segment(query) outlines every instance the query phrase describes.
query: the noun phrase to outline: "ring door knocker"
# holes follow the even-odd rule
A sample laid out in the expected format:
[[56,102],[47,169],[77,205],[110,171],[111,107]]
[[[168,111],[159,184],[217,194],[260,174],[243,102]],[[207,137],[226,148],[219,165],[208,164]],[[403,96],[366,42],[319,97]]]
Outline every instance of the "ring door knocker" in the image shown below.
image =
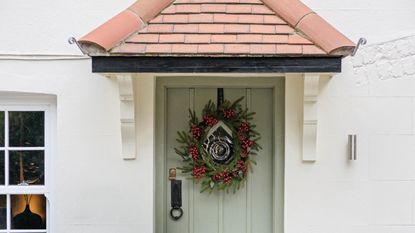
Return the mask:
[[171,206],[170,215],[174,221],[176,221],[180,219],[183,215],[182,204],[182,181],[180,180],[176,180],[176,170],[177,169],[173,168],[169,170],[169,178],[171,182]]

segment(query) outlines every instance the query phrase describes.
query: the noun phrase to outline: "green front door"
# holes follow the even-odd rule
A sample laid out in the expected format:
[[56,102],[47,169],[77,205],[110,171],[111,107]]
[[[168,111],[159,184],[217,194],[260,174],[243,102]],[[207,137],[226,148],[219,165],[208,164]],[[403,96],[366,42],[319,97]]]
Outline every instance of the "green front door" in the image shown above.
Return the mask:
[[217,89],[211,86],[205,87],[167,87],[158,89],[164,92],[159,96],[159,103],[163,106],[158,113],[159,117],[158,125],[160,134],[158,138],[159,144],[157,159],[157,166],[156,225],[157,233],[272,233],[281,232],[283,222],[280,218],[282,211],[280,203],[282,199],[281,180],[278,180],[283,171],[276,171],[281,159],[276,157],[281,148],[276,148],[280,143],[276,143],[277,139],[276,126],[281,126],[282,119],[276,111],[276,102],[283,102],[276,99],[277,88],[267,87],[234,87],[224,88],[224,98],[233,101],[244,95],[243,104],[256,114],[253,123],[257,125],[257,130],[262,135],[259,143],[263,148],[257,156],[252,156],[257,163],[245,186],[235,193],[219,191],[211,193],[200,193],[200,185],[188,179],[178,171],[176,178],[182,180],[182,208],[184,212],[183,217],[175,222],[170,216],[170,182],[167,178],[169,168],[181,167],[182,163],[180,156],[175,154],[174,148],[178,146],[176,141],[177,131],[188,130],[188,109],[194,109],[200,118],[201,110],[210,99],[216,102],[217,94]]

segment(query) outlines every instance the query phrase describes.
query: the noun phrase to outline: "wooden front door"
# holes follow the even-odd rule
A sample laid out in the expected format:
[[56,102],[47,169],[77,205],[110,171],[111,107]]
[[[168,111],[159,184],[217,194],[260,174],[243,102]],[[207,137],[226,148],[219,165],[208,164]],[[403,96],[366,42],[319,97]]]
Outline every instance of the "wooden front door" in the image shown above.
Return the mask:
[[182,180],[182,201],[183,217],[175,222],[170,216],[170,182],[167,178],[169,168],[181,167],[182,163],[181,157],[174,153],[174,148],[178,146],[176,140],[178,131],[188,130],[188,109],[194,109],[199,118],[205,104],[210,100],[216,101],[217,95],[217,88],[213,78],[205,78],[206,86],[196,82],[192,85],[186,86],[187,82],[177,85],[180,81],[175,84],[174,78],[159,79],[158,108],[158,143],[156,165],[157,176],[156,205],[156,233],[282,233],[282,173],[282,139],[281,135],[283,124],[283,120],[281,112],[281,90],[283,79],[269,78],[266,83],[276,84],[269,87],[265,84],[255,83],[253,79],[245,80],[243,85],[230,77],[228,82],[234,86],[224,87],[224,98],[233,101],[244,95],[243,105],[256,113],[253,123],[257,125],[257,130],[262,135],[259,143],[263,148],[258,155],[253,157],[257,164],[249,175],[246,185],[235,193],[221,191],[200,193],[200,185],[190,180],[178,170],[176,178]]

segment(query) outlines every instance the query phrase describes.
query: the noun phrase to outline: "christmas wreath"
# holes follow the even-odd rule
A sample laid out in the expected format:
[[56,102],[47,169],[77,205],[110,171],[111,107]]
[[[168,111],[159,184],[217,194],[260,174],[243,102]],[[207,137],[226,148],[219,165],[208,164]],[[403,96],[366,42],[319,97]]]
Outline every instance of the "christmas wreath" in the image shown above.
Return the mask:
[[243,99],[242,97],[232,103],[227,100],[218,101],[218,107],[210,100],[203,109],[201,122],[193,111],[189,110],[190,119],[188,132],[184,131],[178,133],[177,141],[181,144],[179,148],[175,148],[175,152],[183,158],[184,166],[178,168],[184,173],[190,174],[190,178],[201,183],[201,192],[217,190],[226,190],[233,189],[234,193],[246,182],[248,171],[252,171],[252,164],[257,165],[255,161],[251,159],[251,155],[255,155],[261,148],[257,142],[260,137],[259,133],[254,130],[255,126],[250,122],[253,118],[254,112],[248,112],[248,109],[243,109],[240,103]]

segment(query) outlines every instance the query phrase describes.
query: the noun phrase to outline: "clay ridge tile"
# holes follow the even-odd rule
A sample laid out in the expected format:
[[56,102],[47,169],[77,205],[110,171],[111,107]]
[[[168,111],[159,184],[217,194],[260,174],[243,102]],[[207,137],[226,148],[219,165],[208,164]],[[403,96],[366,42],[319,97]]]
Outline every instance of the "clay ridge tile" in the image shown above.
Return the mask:
[[[295,54],[310,55],[314,54],[344,56],[350,55],[355,47],[354,43],[338,31],[299,0],[139,0],[128,8],[79,40],[81,46],[87,48],[88,52],[92,51],[101,50],[108,54],[119,52],[131,53],[133,49],[137,53],[165,54],[184,53],[188,51],[193,51],[194,55],[202,55],[209,50],[219,54],[260,54],[262,50],[264,54]],[[215,41],[226,44],[199,44],[196,51],[191,49],[196,45],[180,46],[184,43],[209,43]],[[185,37],[179,33],[193,33],[194,35]],[[260,37],[264,42],[259,42],[259,36],[255,37],[254,34],[264,34]],[[208,38],[205,34],[217,33],[217,35]],[[258,44],[242,44],[246,43],[263,43],[263,48]],[[277,46],[269,45],[273,43],[282,43]],[[125,45],[132,49],[119,48]],[[236,44],[240,45],[240,49],[235,49]],[[155,35],[145,35],[145,33],[152,33]],[[246,34],[246,36],[235,36]],[[252,38],[248,40],[250,34]],[[128,43],[137,43],[136,45]],[[157,43],[163,43],[158,46]]]
[[86,35],[81,38],[78,42],[83,46],[87,46],[90,44],[96,45],[101,48],[98,48],[107,51],[113,47],[118,43],[124,39],[126,39],[129,35],[133,33],[138,29],[144,26],[144,23],[133,13],[129,11],[123,11],[105,23]]
[[283,19],[288,22],[291,26],[305,34],[308,38],[330,55],[337,55],[346,56],[351,54],[356,45],[344,35],[338,31],[321,17],[314,12],[299,0],[263,0],[264,3],[274,11]]
[[122,12],[109,20],[91,32],[79,39],[80,46],[88,48],[91,45],[98,46],[98,50],[108,51],[115,46],[140,29],[144,27],[146,23],[155,17],[165,8],[175,0],[139,0]]

